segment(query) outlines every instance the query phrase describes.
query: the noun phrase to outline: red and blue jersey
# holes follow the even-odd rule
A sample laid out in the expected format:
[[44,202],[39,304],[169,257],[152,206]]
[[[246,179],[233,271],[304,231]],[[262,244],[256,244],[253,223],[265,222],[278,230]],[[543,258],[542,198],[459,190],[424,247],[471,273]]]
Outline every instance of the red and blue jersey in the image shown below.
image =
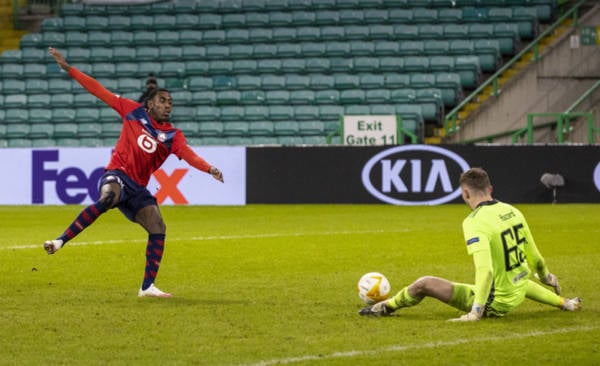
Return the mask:
[[[146,186],[152,174],[161,166],[171,153],[188,161],[191,154],[198,159],[191,151],[181,130],[174,128],[171,124],[166,122],[159,124],[149,115],[142,104],[129,99],[120,97],[106,89],[97,81],[73,67],[69,71],[69,75],[76,80],[91,93],[103,101],[117,112],[121,116],[123,123],[122,130],[106,169],[122,171],[137,183]],[[197,168],[206,172],[211,167],[200,158],[200,164],[192,164]]]

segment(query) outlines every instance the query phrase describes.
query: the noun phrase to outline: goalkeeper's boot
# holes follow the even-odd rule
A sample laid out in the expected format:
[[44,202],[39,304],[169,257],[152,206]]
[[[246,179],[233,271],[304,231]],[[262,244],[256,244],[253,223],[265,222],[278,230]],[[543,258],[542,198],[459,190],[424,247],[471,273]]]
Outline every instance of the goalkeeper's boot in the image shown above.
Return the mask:
[[140,288],[138,295],[140,297],[152,297],[169,298],[173,296],[169,293],[164,292],[159,289],[153,284],[151,284],[147,289],[143,290]]
[[576,311],[581,310],[582,306],[581,304],[581,300],[578,296],[574,298],[570,299],[563,299],[562,309],[566,311]]
[[387,316],[392,314],[396,310],[387,304],[388,300],[384,300],[373,305],[365,308],[359,311],[359,315],[364,316]]
[[59,239],[55,239],[55,240],[46,240],[43,246],[45,250],[48,254],[53,254],[61,248],[63,244],[63,241]]

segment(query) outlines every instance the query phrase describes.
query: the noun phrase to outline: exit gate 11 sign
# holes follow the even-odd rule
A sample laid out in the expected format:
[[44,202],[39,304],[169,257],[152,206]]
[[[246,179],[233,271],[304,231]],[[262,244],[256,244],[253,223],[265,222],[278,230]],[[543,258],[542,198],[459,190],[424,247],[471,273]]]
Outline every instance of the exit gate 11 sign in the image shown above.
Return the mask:
[[346,115],[342,117],[342,133],[344,145],[358,145],[362,146],[375,145],[394,145],[398,144],[398,138],[399,134],[398,127],[398,116],[394,115]]

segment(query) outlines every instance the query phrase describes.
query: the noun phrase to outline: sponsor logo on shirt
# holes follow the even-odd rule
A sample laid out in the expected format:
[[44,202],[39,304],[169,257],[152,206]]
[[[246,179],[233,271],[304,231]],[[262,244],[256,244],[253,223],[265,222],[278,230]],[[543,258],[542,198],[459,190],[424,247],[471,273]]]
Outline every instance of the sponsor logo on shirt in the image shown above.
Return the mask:
[[470,245],[476,243],[480,241],[479,237],[475,237],[470,239],[466,241],[467,245]]

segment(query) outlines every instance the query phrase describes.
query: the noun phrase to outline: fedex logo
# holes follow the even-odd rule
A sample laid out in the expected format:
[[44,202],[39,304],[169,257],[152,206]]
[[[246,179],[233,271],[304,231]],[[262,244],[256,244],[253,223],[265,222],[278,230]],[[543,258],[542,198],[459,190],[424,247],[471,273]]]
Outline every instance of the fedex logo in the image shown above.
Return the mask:
[[[89,198],[94,202],[99,200],[98,183],[104,171],[104,167],[95,167],[88,174],[81,167],[73,166],[58,168],[56,163],[60,163],[59,150],[33,150],[32,155],[32,204],[46,204],[45,189],[46,184],[53,184],[57,198],[61,202],[67,204],[80,204]],[[178,185],[187,173],[189,169],[174,169],[170,176],[163,169],[159,169],[153,174],[159,186],[155,193],[159,205],[170,198],[174,204],[187,204],[188,200],[179,189]]]

